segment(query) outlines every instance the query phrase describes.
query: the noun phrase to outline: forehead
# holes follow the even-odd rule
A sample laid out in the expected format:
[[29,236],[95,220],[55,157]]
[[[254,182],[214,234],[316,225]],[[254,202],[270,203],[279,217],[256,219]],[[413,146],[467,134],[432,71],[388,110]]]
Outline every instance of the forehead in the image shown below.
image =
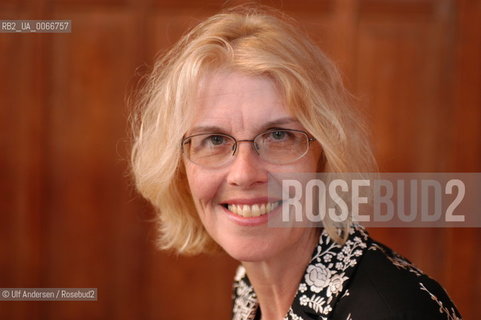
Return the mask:
[[206,75],[200,82],[197,98],[194,104],[194,113],[193,126],[217,126],[232,130],[241,130],[254,129],[262,125],[267,122],[273,121],[279,118],[285,118],[290,116],[285,107],[278,89],[275,84],[269,77],[263,76],[250,76],[236,72],[218,71]]

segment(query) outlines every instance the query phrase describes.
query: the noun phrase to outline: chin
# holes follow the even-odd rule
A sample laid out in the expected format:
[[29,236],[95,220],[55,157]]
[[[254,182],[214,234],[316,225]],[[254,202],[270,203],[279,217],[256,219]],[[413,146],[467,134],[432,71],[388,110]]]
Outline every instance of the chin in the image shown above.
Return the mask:
[[229,239],[229,241],[222,241],[219,243],[226,253],[236,260],[243,262],[259,262],[264,261],[275,255],[275,248],[268,244],[268,242],[264,240],[244,239]]
[[266,256],[265,255],[261,253],[257,253],[236,251],[226,251],[232,258],[238,261],[243,262],[260,262],[266,260]]

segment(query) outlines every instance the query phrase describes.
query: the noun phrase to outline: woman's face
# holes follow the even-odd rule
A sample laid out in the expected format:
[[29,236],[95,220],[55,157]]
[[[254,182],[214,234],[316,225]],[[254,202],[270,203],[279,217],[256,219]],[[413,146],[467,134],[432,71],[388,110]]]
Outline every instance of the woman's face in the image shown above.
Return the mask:
[[[305,156],[292,163],[281,165],[271,164],[261,159],[252,147],[252,143],[239,143],[234,159],[222,167],[213,169],[200,166],[184,159],[189,186],[195,205],[203,225],[212,238],[231,256],[240,261],[262,261],[286,254],[304,242],[306,237],[313,235],[302,228],[274,228],[267,225],[268,213],[255,217],[247,217],[259,208],[269,210],[267,185],[269,173],[316,172],[321,153],[320,147],[317,142],[313,142]],[[219,72],[211,74],[202,81],[200,93],[194,108],[194,118],[192,126],[185,136],[202,133],[226,133],[239,140],[250,139],[270,128],[296,129],[305,131],[301,124],[286,111],[274,83],[268,77],[252,77],[238,73]],[[279,207],[269,214],[275,214]],[[237,213],[242,209],[243,215]]]

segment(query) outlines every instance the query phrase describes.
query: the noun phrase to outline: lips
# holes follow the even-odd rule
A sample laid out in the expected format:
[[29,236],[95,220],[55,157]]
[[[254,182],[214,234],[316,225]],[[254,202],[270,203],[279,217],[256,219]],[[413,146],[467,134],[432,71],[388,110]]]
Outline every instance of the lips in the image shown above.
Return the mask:
[[253,217],[257,217],[262,216],[267,214],[276,208],[280,205],[282,201],[275,201],[271,202],[267,202],[251,204],[242,204],[226,203],[222,205],[231,212],[241,217],[248,218]]

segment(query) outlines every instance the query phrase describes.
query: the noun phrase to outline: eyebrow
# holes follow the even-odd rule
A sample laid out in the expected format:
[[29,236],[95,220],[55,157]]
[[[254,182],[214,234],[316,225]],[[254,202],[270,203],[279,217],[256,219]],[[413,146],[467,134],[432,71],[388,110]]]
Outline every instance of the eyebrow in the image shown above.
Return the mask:
[[272,121],[266,123],[261,127],[261,131],[276,127],[294,123],[298,124],[299,122],[298,120],[290,117],[284,117],[286,118],[282,118]]
[[[299,121],[291,117],[285,117],[271,121],[264,124],[260,127],[259,132],[284,125],[296,123],[298,125]],[[218,126],[196,126],[191,129],[188,133],[189,137],[191,135],[206,133],[227,133],[226,130]]]

